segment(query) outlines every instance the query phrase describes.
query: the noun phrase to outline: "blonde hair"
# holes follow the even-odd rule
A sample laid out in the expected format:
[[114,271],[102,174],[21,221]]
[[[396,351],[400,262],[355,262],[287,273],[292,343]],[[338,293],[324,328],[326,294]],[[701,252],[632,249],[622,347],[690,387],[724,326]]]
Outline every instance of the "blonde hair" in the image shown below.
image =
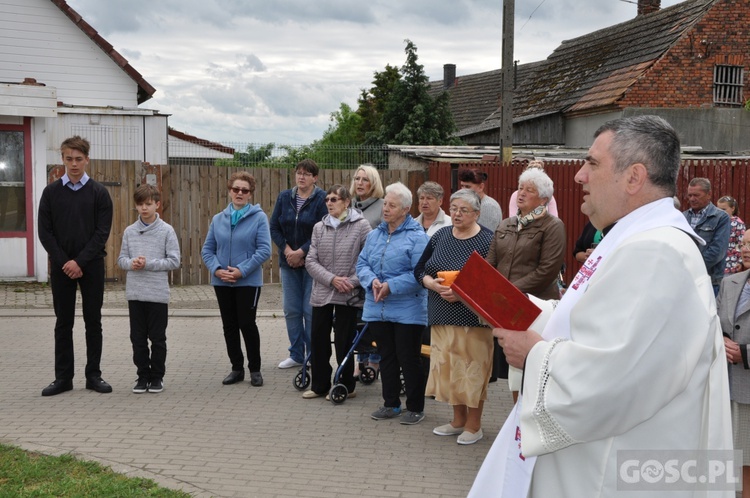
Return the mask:
[[376,168],[370,164],[363,164],[356,169],[351,181],[350,194],[353,199],[357,199],[354,179],[359,171],[363,171],[370,182],[371,188],[369,193],[369,197],[379,198],[383,198],[385,194],[384,191],[380,176]]

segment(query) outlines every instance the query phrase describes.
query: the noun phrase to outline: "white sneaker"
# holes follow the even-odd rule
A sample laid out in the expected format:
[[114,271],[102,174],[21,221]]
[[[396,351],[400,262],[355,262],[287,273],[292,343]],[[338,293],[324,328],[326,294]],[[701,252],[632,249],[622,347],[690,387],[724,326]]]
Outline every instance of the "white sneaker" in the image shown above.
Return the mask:
[[279,363],[278,368],[283,369],[287,369],[302,366],[302,363],[298,362],[294,360],[291,357],[286,359]]

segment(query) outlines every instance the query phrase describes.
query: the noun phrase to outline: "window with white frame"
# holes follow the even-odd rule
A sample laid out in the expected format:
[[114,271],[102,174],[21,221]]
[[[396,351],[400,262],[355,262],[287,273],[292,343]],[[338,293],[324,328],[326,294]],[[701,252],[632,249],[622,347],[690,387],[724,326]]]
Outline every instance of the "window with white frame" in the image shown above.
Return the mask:
[[715,105],[740,106],[744,105],[743,90],[744,71],[742,66],[722,65],[715,65],[714,71],[713,101]]

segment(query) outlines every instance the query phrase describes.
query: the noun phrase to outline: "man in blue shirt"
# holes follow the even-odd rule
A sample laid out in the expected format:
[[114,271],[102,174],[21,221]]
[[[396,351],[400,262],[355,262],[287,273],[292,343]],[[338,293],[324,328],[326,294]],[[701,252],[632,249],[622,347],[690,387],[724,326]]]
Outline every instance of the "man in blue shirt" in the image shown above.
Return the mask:
[[723,211],[717,208],[711,201],[711,182],[706,178],[693,178],[690,182],[688,188],[688,200],[690,208],[684,212],[685,217],[695,231],[706,243],[700,250],[714,289],[714,295],[718,293],[719,287],[724,274],[725,263],[730,233],[730,217]]

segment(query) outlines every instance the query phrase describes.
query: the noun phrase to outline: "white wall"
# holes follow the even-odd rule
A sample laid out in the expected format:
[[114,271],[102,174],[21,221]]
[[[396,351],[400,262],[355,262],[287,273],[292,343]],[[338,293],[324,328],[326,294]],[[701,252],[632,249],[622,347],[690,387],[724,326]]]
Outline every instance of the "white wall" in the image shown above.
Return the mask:
[[76,105],[137,107],[137,83],[106,54],[55,5],[48,0],[0,0],[0,82],[20,83],[27,77],[34,78],[39,82],[57,89],[57,98],[65,104]]
[[[163,115],[153,115],[153,111],[142,111],[136,109],[128,111],[119,111],[109,114],[98,114],[68,113],[60,109],[57,119],[47,119],[46,147],[47,145],[44,167],[48,164],[60,164],[60,143],[70,136],[79,135],[91,142],[90,158],[109,160],[137,160],[157,164],[168,164],[168,159],[165,145],[167,133],[167,117]],[[102,108],[101,112],[108,112]]]
[[26,238],[0,238],[0,278],[27,276],[27,263]]

